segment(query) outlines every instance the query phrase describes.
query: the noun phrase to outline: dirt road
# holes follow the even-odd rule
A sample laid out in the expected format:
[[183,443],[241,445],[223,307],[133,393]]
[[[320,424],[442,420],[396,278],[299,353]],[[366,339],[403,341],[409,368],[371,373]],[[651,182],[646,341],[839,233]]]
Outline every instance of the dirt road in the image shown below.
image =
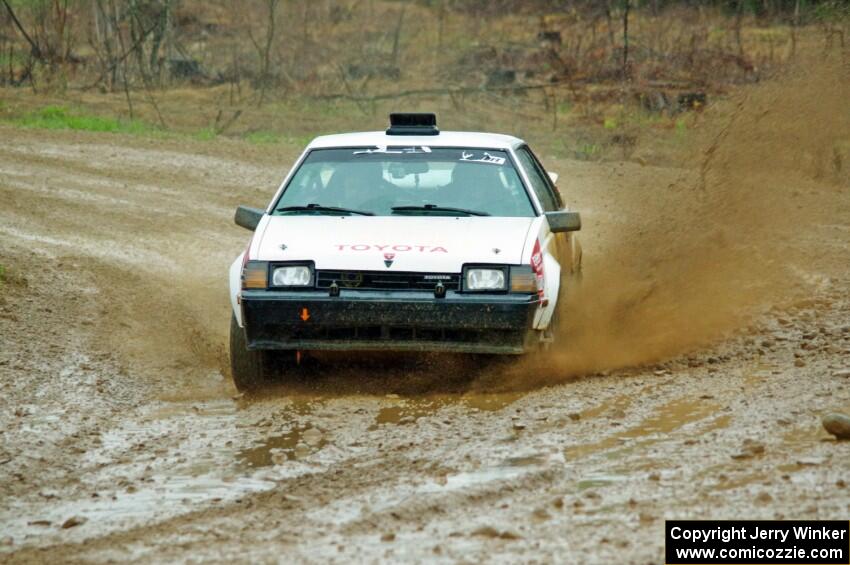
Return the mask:
[[[546,162],[561,173],[570,202],[583,213],[587,278],[593,283],[572,299],[577,321],[569,346],[548,359],[514,366],[479,369],[464,360],[439,357],[331,359],[317,373],[286,383],[261,398],[238,398],[227,377],[225,340],[228,318],[225,269],[248,239],[230,220],[236,203],[263,205],[295,155],[223,141],[214,144],[0,128],[0,262],[6,270],[0,301],[0,559],[11,562],[240,560],[271,561],[433,560],[437,561],[662,562],[664,518],[848,518],[850,443],[836,442],[820,428],[821,415],[850,409],[850,196],[843,179],[786,176],[793,220],[773,221],[748,234],[745,262],[724,231],[737,229],[731,207],[723,210],[728,222],[697,230],[680,205],[682,178],[693,180],[694,171],[625,164]],[[699,238],[684,247],[673,227],[683,223]],[[764,245],[768,240],[781,242],[782,262]]]

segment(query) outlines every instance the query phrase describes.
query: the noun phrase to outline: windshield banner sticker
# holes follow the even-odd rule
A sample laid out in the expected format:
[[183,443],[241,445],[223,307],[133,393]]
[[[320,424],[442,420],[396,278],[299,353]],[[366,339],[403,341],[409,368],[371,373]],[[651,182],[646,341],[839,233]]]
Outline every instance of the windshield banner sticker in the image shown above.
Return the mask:
[[407,148],[399,147],[389,148],[386,146],[379,146],[373,149],[364,149],[355,151],[351,154],[356,155],[387,154],[414,154],[431,153],[431,148],[426,146],[416,147],[405,147]]
[[498,165],[504,165],[506,158],[494,156],[485,151],[482,157],[478,158],[475,158],[475,154],[472,152],[463,151],[459,161],[491,164]]

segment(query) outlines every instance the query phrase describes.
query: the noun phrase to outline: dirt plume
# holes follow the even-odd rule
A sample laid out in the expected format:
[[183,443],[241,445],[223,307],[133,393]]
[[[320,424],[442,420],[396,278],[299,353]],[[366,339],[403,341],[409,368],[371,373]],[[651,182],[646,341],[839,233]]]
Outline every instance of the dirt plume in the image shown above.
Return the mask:
[[[175,259],[171,268],[149,269],[130,268],[125,265],[103,262],[91,262],[88,268],[96,272],[98,280],[106,282],[101,290],[105,297],[99,330],[101,342],[111,344],[112,349],[121,352],[123,358],[130,368],[141,369],[170,379],[172,387],[184,385],[191,388],[198,386],[198,377],[204,378],[214,371],[228,375],[229,364],[227,355],[225,325],[221,320],[227,320],[229,303],[219,281],[212,282],[204,278],[209,269],[202,260],[194,259],[179,249],[167,250],[169,258]],[[203,254],[204,260],[211,255]]]
[[749,87],[707,111],[689,143],[689,158],[679,173],[623,164],[618,171],[624,176],[592,198],[594,209],[605,199],[615,211],[610,219],[587,215],[587,230],[602,231],[596,247],[585,246],[584,280],[579,291],[569,294],[566,314],[568,333],[565,346],[555,354],[545,378],[654,362],[708,343],[747,324],[753,315],[769,307],[786,305],[796,293],[806,293],[847,255],[819,248],[815,240],[821,226],[846,222],[846,210],[836,206],[835,192],[848,190],[850,179],[846,165],[850,143],[850,113],[846,112],[850,91],[849,67],[835,57],[803,60],[771,83]]

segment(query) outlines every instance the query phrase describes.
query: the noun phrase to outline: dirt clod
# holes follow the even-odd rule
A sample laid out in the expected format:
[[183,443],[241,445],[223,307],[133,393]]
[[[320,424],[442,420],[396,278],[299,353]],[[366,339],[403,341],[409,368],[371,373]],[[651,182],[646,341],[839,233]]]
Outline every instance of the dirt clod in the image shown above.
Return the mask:
[[838,413],[832,413],[823,417],[822,424],[825,430],[840,440],[850,440],[850,416]]
[[84,524],[89,520],[87,518],[80,516],[74,516],[69,518],[62,523],[61,528],[66,529],[72,528]]
[[470,535],[474,536],[503,539],[506,540],[514,540],[521,539],[521,535],[509,530],[502,530],[502,531],[490,526],[483,526],[474,530]]
[[751,440],[746,440],[740,450],[731,456],[734,459],[747,459],[761,455],[765,453],[765,446],[759,443]]

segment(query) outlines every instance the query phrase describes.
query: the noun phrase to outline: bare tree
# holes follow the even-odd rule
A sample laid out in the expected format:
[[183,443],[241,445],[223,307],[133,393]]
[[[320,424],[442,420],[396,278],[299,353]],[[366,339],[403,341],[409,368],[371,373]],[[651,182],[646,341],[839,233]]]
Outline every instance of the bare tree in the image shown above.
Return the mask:
[[611,0],[607,0],[605,4],[605,8],[604,13],[606,21],[609,40],[610,49],[611,49],[612,58],[614,57],[615,49],[615,45],[614,32],[612,12],[611,4]]
[[407,5],[405,4],[401,8],[394,32],[393,36],[392,53],[392,63],[395,67],[397,65],[401,32]]
[[115,30],[119,45],[122,55],[118,61],[122,66],[122,75],[125,97],[127,102],[130,119],[134,119],[134,112],[132,100],[130,93],[128,74],[128,64],[127,59],[130,53],[125,47],[122,33],[119,27],[119,12],[115,0],[110,0],[109,8],[112,27]]
[[796,55],[797,43],[797,36],[799,24],[801,4],[800,0],[795,0],[794,10],[792,19],[791,40],[791,55],[792,57]]
[[744,3],[740,1],[738,3],[737,1],[734,25],[734,33],[739,57],[743,57],[744,53],[741,31]]
[[623,48],[622,71],[623,77],[625,80],[628,76],[629,39],[629,32],[628,28],[629,24],[629,16],[631,5],[630,0],[624,0],[623,13],[623,41],[624,45]]
[[118,43],[112,19],[108,14],[103,0],[92,0],[91,4],[92,10],[92,26],[89,31],[89,44],[93,49],[101,67],[101,78],[106,80],[106,89],[113,92],[117,81],[118,66],[117,57],[119,50]]
[[49,2],[35,2],[24,5],[30,16],[31,25],[28,31],[8,0],[1,0],[13,25],[29,47],[29,61],[24,72],[35,89],[35,81],[32,68],[38,63],[47,70],[48,83],[52,83],[58,77],[64,86],[67,64],[71,58],[72,40],[69,32],[68,19],[69,8],[67,0],[53,0]]
[[24,39],[29,45],[31,49],[31,54],[38,59],[44,58],[40,47],[29,34],[21,23],[15,12],[7,0],[2,0],[9,16],[15,27],[23,37]]
[[258,103],[258,107],[264,103],[268,86],[270,82],[271,49],[276,30],[276,13],[279,0],[265,0],[265,4],[268,12],[267,21],[267,26],[264,40],[261,45],[249,28],[249,37],[258,53],[260,65],[259,83],[260,87],[260,97]]

